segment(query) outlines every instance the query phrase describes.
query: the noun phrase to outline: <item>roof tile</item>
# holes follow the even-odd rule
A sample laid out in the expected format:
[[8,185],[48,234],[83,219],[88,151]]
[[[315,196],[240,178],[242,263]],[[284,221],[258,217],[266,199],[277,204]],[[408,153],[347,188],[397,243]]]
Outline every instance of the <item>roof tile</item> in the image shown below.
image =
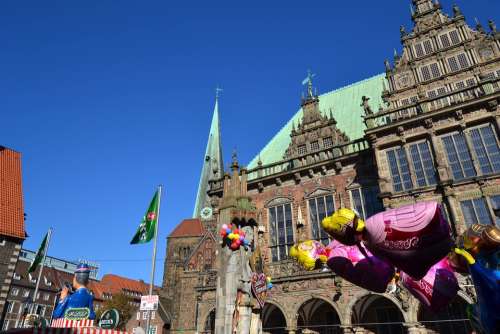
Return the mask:
[[24,223],[24,213],[21,174],[21,157],[20,153],[14,151],[4,147],[0,146],[0,197],[1,201],[0,206],[0,235],[8,236],[23,239],[26,237]]
[[191,219],[186,219],[176,226],[169,236],[170,238],[175,237],[187,237],[202,236],[204,232],[204,228],[202,224],[200,219],[196,218]]

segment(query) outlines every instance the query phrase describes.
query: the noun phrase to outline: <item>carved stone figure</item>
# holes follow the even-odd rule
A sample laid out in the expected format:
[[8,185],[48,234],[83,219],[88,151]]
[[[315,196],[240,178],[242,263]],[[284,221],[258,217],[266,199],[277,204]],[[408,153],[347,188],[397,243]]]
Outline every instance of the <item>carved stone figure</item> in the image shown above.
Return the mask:
[[362,96],[362,102],[360,106],[363,107],[366,116],[367,115],[372,115],[373,113],[373,112],[370,106],[368,100],[369,102],[370,98],[365,96]]

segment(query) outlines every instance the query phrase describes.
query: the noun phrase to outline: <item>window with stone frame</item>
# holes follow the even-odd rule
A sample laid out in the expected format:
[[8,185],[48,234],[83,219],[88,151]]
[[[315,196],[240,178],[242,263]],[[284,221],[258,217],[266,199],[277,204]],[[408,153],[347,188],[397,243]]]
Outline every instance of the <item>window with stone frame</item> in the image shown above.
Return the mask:
[[323,146],[326,148],[332,147],[333,145],[333,141],[332,137],[325,137],[327,138],[323,138]]
[[440,39],[442,48],[447,48],[451,46],[450,40],[448,36],[448,34],[442,34],[444,35],[440,35],[439,38]]
[[8,301],[7,313],[12,313],[14,309],[15,303],[15,301]]
[[378,187],[363,187],[349,190],[350,197],[351,203],[351,207],[357,211],[362,219],[365,219],[375,214],[384,210],[382,202],[378,197],[379,193]]
[[475,153],[476,153],[482,174],[488,174],[500,172],[500,152],[495,132],[491,125],[489,123],[488,125],[470,129],[470,133]]
[[11,290],[11,295],[13,296],[17,296],[19,293],[19,289],[17,287],[13,287]]
[[425,54],[429,54],[433,52],[433,49],[432,44],[430,40],[425,40],[423,43],[424,48],[425,52]]
[[313,239],[320,241],[326,245],[330,242],[329,236],[324,230],[321,226],[321,223],[324,218],[333,214],[335,210],[333,195],[329,194],[331,195],[322,196],[308,199],[309,221],[310,221],[312,236]]
[[468,63],[467,57],[465,53],[461,53],[456,56],[460,67],[461,69],[465,69],[465,68],[469,67],[469,61]]
[[452,176],[454,180],[461,180],[465,178],[476,176],[476,171],[475,171],[471,156],[466,143],[466,139],[464,134],[460,132],[461,133],[457,133],[446,135],[441,137],[444,147],[448,161],[450,167],[452,172]]
[[491,224],[491,217],[488,211],[485,199],[483,198],[475,198],[477,199],[465,200],[460,202],[460,204],[466,226],[470,226],[475,223],[482,224],[486,225]]
[[298,153],[299,155],[303,155],[307,153],[306,145],[299,145],[298,148]]
[[396,192],[412,189],[413,185],[411,178],[408,161],[405,150],[401,147],[397,147],[386,151],[386,153],[392,179],[393,190]]
[[424,81],[428,81],[432,79],[431,74],[428,66],[422,66],[420,70],[422,76],[422,80]]
[[436,63],[431,63],[429,66],[431,71],[432,77],[432,78],[436,78],[440,76],[441,75],[438,64]]
[[423,57],[424,55],[424,50],[422,46],[422,43],[416,43],[414,46],[416,56],[419,57]]
[[475,80],[474,78],[470,78],[466,80],[466,86],[469,87],[474,86],[475,84]]
[[[493,210],[494,211],[500,210],[500,195],[494,195],[489,198],[491,207]],[[500,217],[498,217],[494,216],[495,223],[497,227],[500,227]]]
[[30,291],[28,290],[24,290],[23,295],[23,297],[29,297],[30,293]]
[[409,145],[409,150],[412,163],[414,168],[417,186],[421,187],[428,186],[436,184],[436,174],[435,170],[432,156],[429,145],[427,141],[416,143]]
[[449,34],[450,38],[453,45],[461,43],[460,42],[460,38],[459,34],[457,30],[453,30],[449,32]]
[[466,83],[463,81],[459,81],[461,82],[456,82],[455,85],[456,90],[458,90],[465,89],[466,87]]
[[2,325],[2,330],[5,331],[9,328],[9,325],[10,321],[8,320],[4,320],[3,327]]
[[284,260],[288,258],[289,249],[294,243],[293,221],[292,216],[292,208],[291,203],[284,203],[268,208],[269,225],[270,229],[269,241],[269,246],[271,250],[272,262]]
[[460,68],[458,64],[457,59],[455,57],[451,57],[447,59],[449,67],[451,72],[455,72],[460,70]]
[[312,151],[319,150],[319,143],[318,141],[314,141],[310,143],[311,149]]

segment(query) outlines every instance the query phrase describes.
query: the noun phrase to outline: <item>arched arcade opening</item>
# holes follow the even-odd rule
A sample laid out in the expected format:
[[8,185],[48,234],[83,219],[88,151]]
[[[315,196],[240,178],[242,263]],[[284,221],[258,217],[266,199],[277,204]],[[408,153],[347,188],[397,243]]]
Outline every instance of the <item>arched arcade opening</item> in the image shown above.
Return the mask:
[[354,304],[352,312],[351,322],[353,327],[362,327],[372,333],[397,334],[403,334],[407,332],[403,324],[405,321],[402,312],[394,302],[383,296],[375,294],[371,294],[363,297]]
[[467,308],[469,304],[462,298],[460,296],[456,296],[454,300],[444,309],[441,311],[436,313],[421,305],[418,314],[418,321],[428,329],[431,333],[450,334],[466,334],[472,332],[472,327],[467,315]]
[[262,327],[264,333],[273,334],[284,334],[288,333],[286,329],[287,328],[286,319],[283,313],[280,308],[275,305],[271,303],[266,303],[262,311]]
[[334,307],[326,301],[322,299],[315,298],[307,301],[303,304],[302,304],[297,313],[297,332],[301,333],[305,332],[323,334],[340,334],[343,332],[340,326],[340,318]]

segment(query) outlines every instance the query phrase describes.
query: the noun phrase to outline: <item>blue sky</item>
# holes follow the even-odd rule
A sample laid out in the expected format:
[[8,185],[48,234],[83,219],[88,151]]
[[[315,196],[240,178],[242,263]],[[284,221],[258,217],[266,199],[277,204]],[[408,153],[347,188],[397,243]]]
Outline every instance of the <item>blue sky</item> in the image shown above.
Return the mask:
[[[214,87],[220,84],[224,89],[220,102],[222,140],[226,162],[235,147],[242,162],[247,164],[298,108],[302,80],[309,68],[318,74],[315,84],[322,93],[383,72],[383,59],[392,57],[394,47],[399,50],[399,25],[411,26],[408,1],[95,1],[62,1],[2,1],[0,5],[0,121],[0,144],[22,152],[23,184],[28,237],[24,247],[35,250],[49,225],[55,228],[49,255],[64,258],[97,260],[101,265],[101,274],[111,273],[149,280],[151,244],[130,247],[129,243],[158,183],[164,183],[166,192],[162,205],[156,283],[161,284],[167,234],[183,219],[191,216],[214,102]],[[488,18],[499,19],[500,2],[496,0],[456,0],[470,24],[477,16],[486,28]],[[451,12],[452,1],[441,0],[446,12]]]

